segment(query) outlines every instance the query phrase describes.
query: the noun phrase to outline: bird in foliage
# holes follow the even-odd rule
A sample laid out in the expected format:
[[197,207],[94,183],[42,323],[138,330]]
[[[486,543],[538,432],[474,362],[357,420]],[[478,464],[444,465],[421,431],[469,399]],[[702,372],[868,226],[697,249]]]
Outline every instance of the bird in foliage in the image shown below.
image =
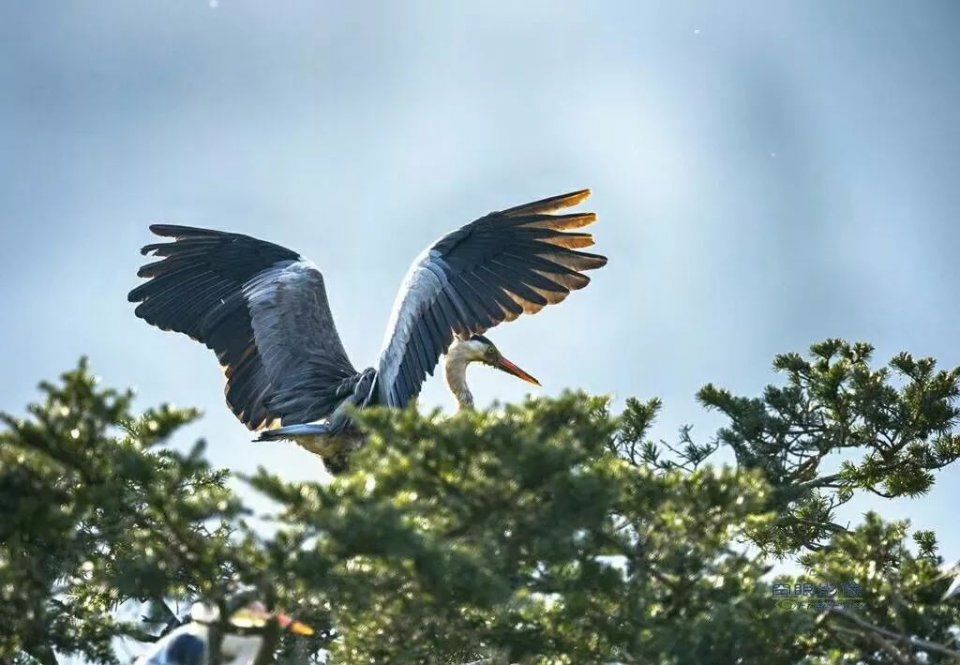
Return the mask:
[[173,241],[146,245],[141,252],[161,259],[141,267],[137,275],[148,279],[128,294],[137,316],[160,328],[184,333],[214,350],[227,375],[226,400],[234,415],[263,440],[291,439],[322,457],[332,473],[344,469],[348,453],[363,442],[349,415],[350,409],[378,405],[402,409],[416,398],[427,375],[431,374],[444,353],[446,381],[461,408],[473,408],[473,398],[466,382],[466,366],[480,362],[539,386],[535,378],[507,359],[483,333],[498,324],[560,302],[591,281],[584,272],[605,266],[607,258],[581,250],[594,244],[592,235],[577,230],[596,222],[595,213],[558,213],[589,198],[589,190],[580,190],[488,214],[438,239],[415,259],[399,289],[376,365],[358,371],[348,358],[334,324],[320,269],[291,249],[240,234],[192,227],[159,224],[149,227],[154,234]]
[[[225,622],[221,620],[220,610],[214,605],[200,602],[191,607],[190,620],[177,628],[153,645],[150,650],[137,660],[135,665],[210,665],[214,662],[230,665],[253,665],[265,643],[265,632],[270,621],[276,621],[281,629],[295,635],[310,636],[315,633],[310,627],[284,614],[271,614],[262,603],[256,601],[233,612]],[[219,652],[218,657],[212,656],[215,649]]]

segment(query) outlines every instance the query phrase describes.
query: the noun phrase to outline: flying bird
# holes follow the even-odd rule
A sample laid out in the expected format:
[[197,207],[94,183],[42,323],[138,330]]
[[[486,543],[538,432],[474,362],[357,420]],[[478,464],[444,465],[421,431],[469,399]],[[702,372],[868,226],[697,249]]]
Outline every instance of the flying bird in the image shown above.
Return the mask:
[[211,643],[217,632],[220,645],[219,663],[238,665],[249,665],[254,663],[264,644],[264,632],[270,620],[276,620],[281,629],[300,636],[309,636],[315,633],[310,627],[284,614],[270,614],[262,603],[255,602],[234,612],[226,622],[221,622],[219,609],[214,605],[200,602],[193,605],[190,612],[191,620],[177,628],[156,643],[136,661],[135,665],[207,665],[213,662],[211,656]]
[[162,224],[149,227],[154,234],[173,241],[145,245],[141,253],[161,258],[140,268],[138,275],[149,279],[128,294],[138,317],[159,328],[183,333],[213,349],[226,373],[226,402],[239,420],[265,440],[291,439],[323,458],[332,473],[343,468],[347,454],[362,442],[348,415],[350,409],[375,405],[403,408],[416,398],[427,375],[431,374],[444,353],[446,381],[461,408],[473,408],[473,399],[466,382],[466,367],[481,362],[538,385],[536,379],[507,359],[483,333],[498,324],[560,302],[590,281],[584,271],[601,268],[608,259],[582,250],[595,244],[591,235],[576,230],[596,222],[595,213],[557,213],[589,198],[590,190],[579,190],[488,214],[438,239],[415,259],[399,289],[376,366],[358,371],[348,358],[333,321],[321,272],[316,265],[292,250],[244,235],[214,230]]

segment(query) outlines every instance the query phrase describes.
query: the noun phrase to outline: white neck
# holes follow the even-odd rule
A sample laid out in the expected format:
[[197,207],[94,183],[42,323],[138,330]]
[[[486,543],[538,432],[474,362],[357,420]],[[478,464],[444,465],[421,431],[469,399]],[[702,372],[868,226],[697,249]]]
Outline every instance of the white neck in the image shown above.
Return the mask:
[[452,358],[448,355],[445,365],[445,373],[448,387],[453,394],[457,401],[458,405],[461,410],[472,410],[474,407],[473,397],[466,383],[466,369],[469,361],[460,359]]
[[474,402],[472,394],[467,386],[466,377],[467,365],[477,359],[478,352],[474,342],[455,340],[447,352],[444,365],[447,384],[457,401],[460,410],[473,410]]

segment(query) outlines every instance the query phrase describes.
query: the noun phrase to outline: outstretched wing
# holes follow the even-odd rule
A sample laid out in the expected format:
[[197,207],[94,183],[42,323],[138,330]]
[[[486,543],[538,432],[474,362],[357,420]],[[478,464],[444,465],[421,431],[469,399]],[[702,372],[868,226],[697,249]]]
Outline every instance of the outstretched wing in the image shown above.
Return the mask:
[[150,278],[127,296],[131,302],[139,302],[135,315],[160,328],[184,333],[215,351],[227,375],[226,399],[233,412],[250,430],[268,426],[278,418],[283,424],[308,422],[326,417],[340,401],[341,385],[357,372],[348,359],[332,319],[321,273],[314,265],[289,249],[244,235],[173,225],[152,225],[154,234],[174,240],[145,246],[141,253],[164,257],[139,269],[138,276]]
[[576,250],[594,245],[592,235],[571,231],[596,222],[594,213],[550,214],[582,202],[591,195],[587,189],[489,214],[441,238],[414,261],[399,292],[379,360],[378,393],[383,404],[401,408],[418,395],[426,374],[432,374],[440,355],[446,351],[455,334],[464,337],[480,333],[504,321],[514,320],[522,313],[536,313],[546,305],[562,302],[570,292],[584,287],[591,281],[582,271],[603,267],[606,257]]

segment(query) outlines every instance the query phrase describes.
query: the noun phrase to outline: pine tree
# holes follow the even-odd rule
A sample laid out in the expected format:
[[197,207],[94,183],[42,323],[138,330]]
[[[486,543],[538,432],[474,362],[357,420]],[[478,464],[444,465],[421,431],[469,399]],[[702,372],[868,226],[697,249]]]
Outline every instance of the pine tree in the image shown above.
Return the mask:
[[[933,486],[934,472],[960,457],[960,440],[955,432],[960,371],[937,371],[933,360],[899,355],[885,368],[873,369],[870,346],[831,340],[774,361],[786,380],[751,399],[708,385],[698,397],[729,420],[712,441],[697,443],[687,428],[673,445],[649,439],[660,401],[629,400],[622,413],[613,413],[609,399],[576,393],[450,417],[434,412],[368,410],[357,414],[369,441],[333,483],[291,483],[264,469],[245,479],[210,467],[201,441],[185,455],[164,446],[176,431],[199,416],[195,411],[162,406],[134,414],[131,394],[100,387],[86,364],[41,387],[42,399],[21,417],[3,414],[0,442],[0,662],[56,663],[59,655],[76,655],[92,663],[119,663],[118,641],[151,641],[171,628],[190,601],[201,599],[223,606],[237,591],[249,591],[318,629],[314,638],[284,636],[273,626],[263,662],[400,663],[722,663],[956,662],[960,600],[941,598],[948,585],[934,535],[870,515],[852,530],[837,522],[836,509],[860,491],[885,497],[921,495]],[[253,528],[245,502],[258,493],[276,504],[268,529]],[[803,569],[802,579],[772,578],[771,566],[787,556]],[[735,466],[715,465],[711,457],[722,446],[734,451]]]

